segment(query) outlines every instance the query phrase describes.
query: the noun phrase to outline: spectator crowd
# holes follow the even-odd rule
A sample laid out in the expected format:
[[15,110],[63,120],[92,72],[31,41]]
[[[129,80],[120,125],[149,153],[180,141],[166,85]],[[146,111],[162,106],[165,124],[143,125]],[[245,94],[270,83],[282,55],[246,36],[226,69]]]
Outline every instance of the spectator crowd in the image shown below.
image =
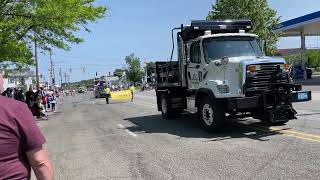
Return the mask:
[[34,116],[37,118],[47,119],[47,112],[50,111],[55,112],[56,108],[57,98],[59,98],[60,92],[61,91],[55,91],[51,89],[49,89],[45,90],[45,89],[41,87],[37,91],[31,88],[25,93],[24,94],[23,90],[19,90],[15,88],[8,88],[4,91],[3,91],[1,95],[10,98],[26,103],[28,107]]

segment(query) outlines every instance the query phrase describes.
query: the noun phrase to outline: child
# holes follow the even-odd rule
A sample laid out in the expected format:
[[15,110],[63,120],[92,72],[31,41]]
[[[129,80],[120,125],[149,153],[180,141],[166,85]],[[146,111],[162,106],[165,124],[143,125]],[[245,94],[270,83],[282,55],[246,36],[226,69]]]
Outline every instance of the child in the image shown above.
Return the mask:
[[52,95],[51,98],[51,107],[53,112],[57,111],[56,110],[55,106],[56,108],[56,99],[54,95]]
[[36,102],[33,107],[33,115],[37,117],[37,118],[41,118],[41,117],[45,119],[46,121],[47,119],[47,118],[45,114],[43,112],[43,108],[42,101],[41,97],[37,97]]

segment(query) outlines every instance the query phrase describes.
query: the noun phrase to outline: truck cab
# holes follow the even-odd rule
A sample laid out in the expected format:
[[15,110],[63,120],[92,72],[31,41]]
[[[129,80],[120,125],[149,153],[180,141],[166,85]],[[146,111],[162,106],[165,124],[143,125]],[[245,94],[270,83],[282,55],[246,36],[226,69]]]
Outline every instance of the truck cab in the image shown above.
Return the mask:
[[217,20],[215,21],[192,21],[190,26],[182,26],[173,30],[181,30],[177,33],[178,55],[178,61],[162,62],[156,62],[157,85],[156,87],[158,110],[162,112],[163,118],[169,118],[170,116],[177,115],[186,110],[198,114],[198,118],[202,126],[207,130],[217,130],[222,128],[225,121],[226,115],[235,118],[239,115],[243,115],[253,117],[274,124],[285,123],[290,120],[295,118],[296,113],[291,102],[311,100],[311,92],[307,91],[300,91],[302,86],[293,84],[289,74],[289,66],[283,58],[269,57],[264,56],[258,43],[258,35],[248,33],[251,28],[251,21],[247,20]]

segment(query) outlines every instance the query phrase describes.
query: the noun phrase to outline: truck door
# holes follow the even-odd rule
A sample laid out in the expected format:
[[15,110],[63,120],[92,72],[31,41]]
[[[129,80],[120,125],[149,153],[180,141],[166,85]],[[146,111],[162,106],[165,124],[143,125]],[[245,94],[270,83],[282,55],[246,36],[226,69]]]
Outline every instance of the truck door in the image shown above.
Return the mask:
[[189,89],[197,89],[199,88],[199,84],[202,80],[203,75],[202,74],[201,52],[200,49],[200,43],[199,41],[191,44],[190,49],[189,63],[187,67],[187,73],[188,85]]

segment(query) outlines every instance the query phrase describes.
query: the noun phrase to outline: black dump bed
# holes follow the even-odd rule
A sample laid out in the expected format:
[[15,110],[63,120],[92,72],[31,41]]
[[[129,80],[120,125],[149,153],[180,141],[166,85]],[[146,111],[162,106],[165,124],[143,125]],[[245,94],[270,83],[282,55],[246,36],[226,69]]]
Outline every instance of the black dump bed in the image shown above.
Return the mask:
[[179,62],[177,61],[172,61],[168,62],[156,62],[156,68],[157,86],[160,87],[166,87],[177,86],[181,86],[181,77],[180,73]]

